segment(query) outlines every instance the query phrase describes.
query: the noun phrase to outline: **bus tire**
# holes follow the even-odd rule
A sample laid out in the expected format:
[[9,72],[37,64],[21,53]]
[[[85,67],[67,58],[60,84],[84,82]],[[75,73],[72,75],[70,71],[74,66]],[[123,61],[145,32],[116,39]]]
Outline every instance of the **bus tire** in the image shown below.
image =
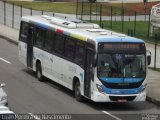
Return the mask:
[[40,63],[37,63],[36,68],[36,76],[39,81],[42,82],[44,81],[43,78],[41,65]]
[[74,90],[75,94],[75,97],[77,101],[82,102],[83,100],[83,96],[81,94],[80,85],[79,81],[76,81],[75,86],[75,92]]

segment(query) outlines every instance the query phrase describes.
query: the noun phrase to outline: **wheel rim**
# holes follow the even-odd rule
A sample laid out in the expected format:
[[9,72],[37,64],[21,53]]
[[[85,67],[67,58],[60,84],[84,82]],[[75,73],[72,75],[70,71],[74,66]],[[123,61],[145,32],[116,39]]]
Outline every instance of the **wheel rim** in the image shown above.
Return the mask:
[[39,80],[41,78],[41,74],[39,69],[37,72],[37,76]]
[[37,78],[40,79],[41,79],[41,73],[39,65],[37,68]]
[[78,85],[76,88],[76,97],[80,98],[79,97],[81,96],[80,87]]

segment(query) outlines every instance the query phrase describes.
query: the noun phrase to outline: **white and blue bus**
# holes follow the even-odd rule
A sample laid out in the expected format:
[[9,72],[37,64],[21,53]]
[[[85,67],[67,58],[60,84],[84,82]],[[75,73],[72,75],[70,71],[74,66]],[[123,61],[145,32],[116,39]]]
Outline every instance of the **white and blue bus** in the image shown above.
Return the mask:
[[31,69],[36,72],[36,75],[39,81],[45,81],[44,76],[74,91],[75,97],[78,101],[82,101],[84,97],[92,100],[96,102],[117,102],[140,101],[145,101],[146,97],[146,90],[147,82],[146,78],[147,74],[147,67],[150,63],[150,55],[147,55],[146,47],[143,40],[131,37],[111,31],[100,28],[98,24],[89,23],[79,20],[73,20],[66,18],[51,17],[49,16],[43,15],[41,16],[28,16],[22,17],[20,30],[19,41],[19,58],[22,63],[27,67]]

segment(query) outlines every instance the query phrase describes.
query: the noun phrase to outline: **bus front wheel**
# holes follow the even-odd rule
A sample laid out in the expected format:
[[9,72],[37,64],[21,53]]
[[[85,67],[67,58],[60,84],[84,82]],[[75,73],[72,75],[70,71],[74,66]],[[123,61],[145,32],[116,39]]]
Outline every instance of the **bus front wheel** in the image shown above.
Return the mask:
[[37,63],[36,68],[36,75],[38,80],[42,82],[43,82],[43,77],[42,73],[41,64],[39,63]]
[[82,102],[83,100],[83,96],[81,95],[80,84],[78,80],[75,84],[75,97],[77,101]]

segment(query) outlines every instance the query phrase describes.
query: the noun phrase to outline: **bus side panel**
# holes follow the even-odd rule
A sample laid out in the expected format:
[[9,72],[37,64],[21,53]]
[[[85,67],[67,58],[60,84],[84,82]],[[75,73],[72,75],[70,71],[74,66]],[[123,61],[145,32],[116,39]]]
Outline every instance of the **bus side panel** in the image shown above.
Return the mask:
[[60,58],[50,53],[43,51],[43,66],[42,64],[43,68],[43,75],[50,79],[51,79],[51,80],[63,85],[62,83],[63,83],[62,81],[63,77],[62,73],[63,69],[62,71],[62,65],[63,67],[62,62],[63,60]]
[[62,76],[63,72],[62,74],[63,68],[63,63],[62,65],[63,59],[54,55],[53,54],[53,58],[52,69],[52,76],[54,76],[58,81],[57,82],[61,84],[62,84],[63,74]]
[[43,51],[43,72],[47,74],[47,76],[52,76],[52,69],[53,60],[52,56],[54,56],[50,53]]
[[74,77],[77,77],[78,78],[81,85],[81,88],[82,92],[80,93],[83,93],[83,89],[84,75],[84,70],[79,66],[74,63],[67,60],[63,60],[63,64],[62,62],[63,66],[63,80],[65,84],[66,84],[68,88],[73,89],[72,84],[73,86],[73,81]]
[[19,59],[26,67],[27,65],[27,44],[23,42],[19,41]]
[[39,60],[41,64],[42,70],[42,75],[44,70],[43,57],[43,50],[39,49],[40,48],[33,47],[33,70],[36,71],[36,62]]

